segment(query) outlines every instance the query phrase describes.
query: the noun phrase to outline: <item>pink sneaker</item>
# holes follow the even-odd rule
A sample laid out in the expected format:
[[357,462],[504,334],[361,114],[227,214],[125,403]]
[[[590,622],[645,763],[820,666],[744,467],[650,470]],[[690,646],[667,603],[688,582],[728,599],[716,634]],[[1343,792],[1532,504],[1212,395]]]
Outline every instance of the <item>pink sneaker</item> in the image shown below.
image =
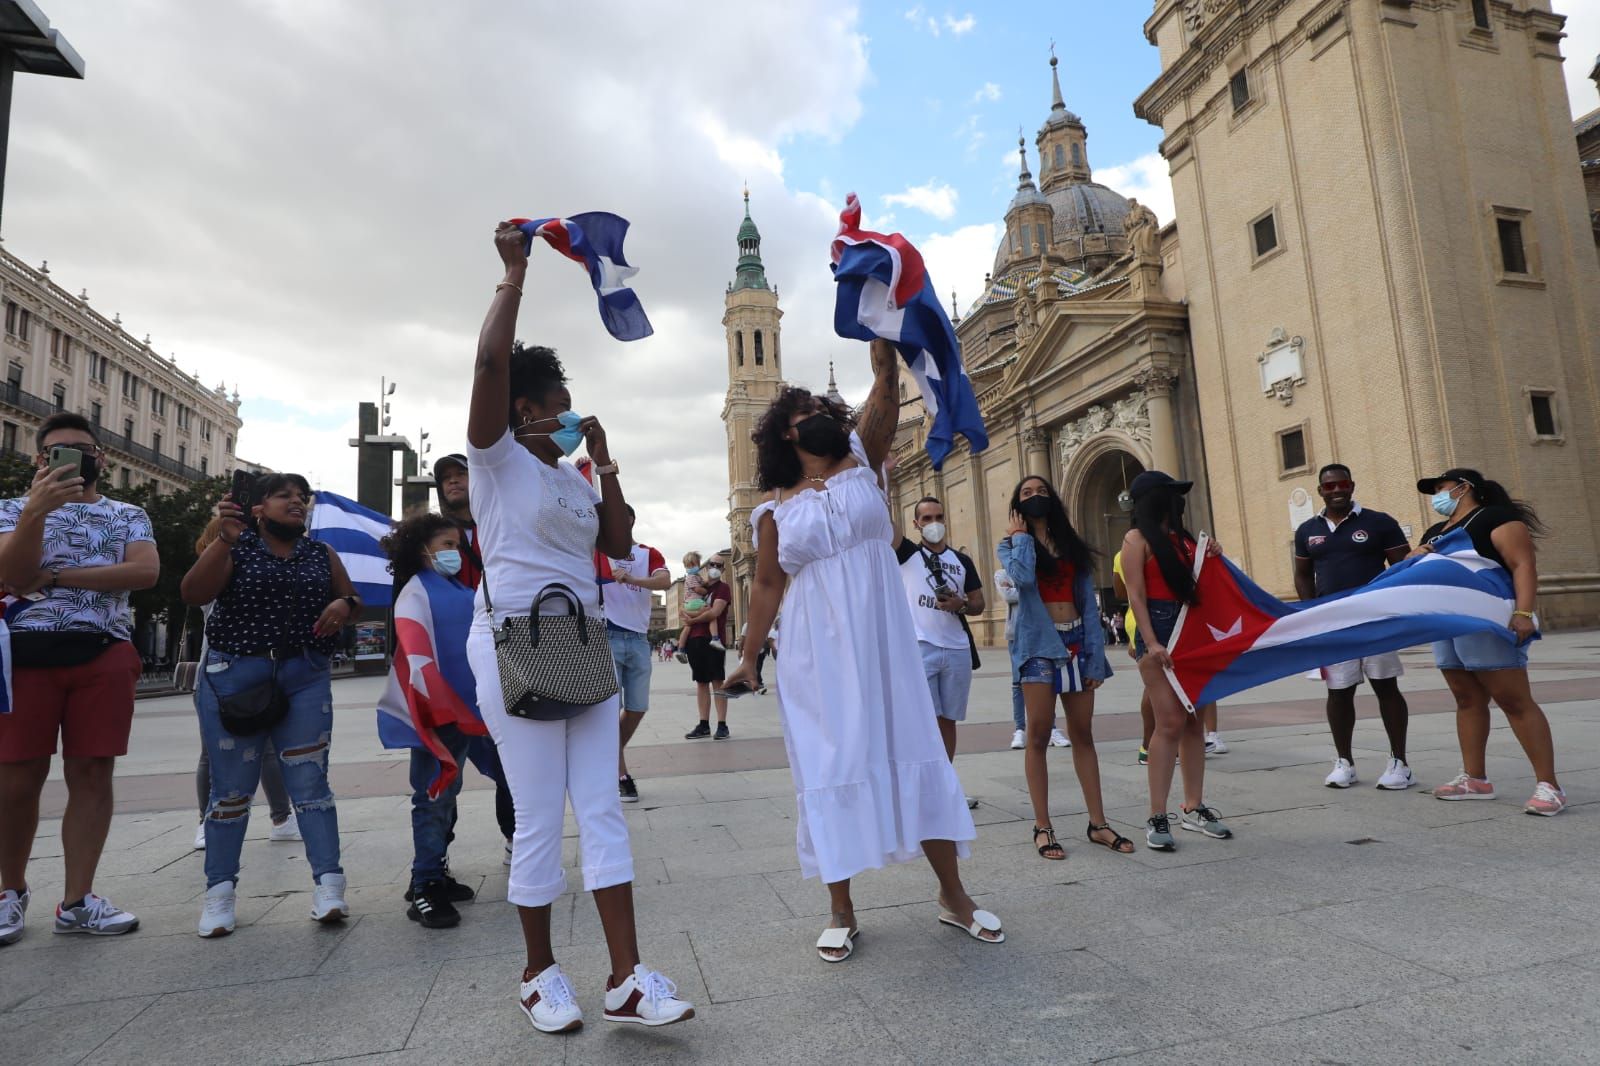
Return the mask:
[[1448,783],[1434,788],[1433,794],[1436,799],[1449,801],[1468,800],[1492,800],[1497,797],[1493,784],[1486,779],[1471,777],[1463,771]]
[[1560,813],[1565,807],[1567,803],[1564,791],[1546,782],[1539,782],[1533,795],[1524,807],[1527,814],[1552,817]]

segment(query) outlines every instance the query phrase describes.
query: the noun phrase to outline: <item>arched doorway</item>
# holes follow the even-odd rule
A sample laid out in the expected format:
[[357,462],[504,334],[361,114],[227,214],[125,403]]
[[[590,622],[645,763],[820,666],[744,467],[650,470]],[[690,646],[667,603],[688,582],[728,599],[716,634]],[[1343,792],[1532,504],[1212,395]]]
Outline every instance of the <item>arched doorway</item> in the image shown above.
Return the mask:
[[1112,561],[1129,526],[1130,516],[1119,501],[1133,480],[1146,467],[1132,454],[1119,448],[1106,450],[1092,460],[1082,475],[1070,515],[1082,535],[1096,552],[1096,586],[1109,605],[1112,598]]

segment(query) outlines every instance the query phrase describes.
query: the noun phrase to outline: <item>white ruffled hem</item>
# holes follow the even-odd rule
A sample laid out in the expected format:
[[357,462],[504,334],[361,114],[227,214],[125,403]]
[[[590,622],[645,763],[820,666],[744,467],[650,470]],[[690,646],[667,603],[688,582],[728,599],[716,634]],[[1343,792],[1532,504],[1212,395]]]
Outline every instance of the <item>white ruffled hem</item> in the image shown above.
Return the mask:
[[867,781],[804,790],[797,794],[797,847],[802,875],[832,883],[852,878],[862,871],[922,858],[924,840],[951,840],[957,843],[958,856],[966,858],[977,833],[958,778],[947,758],[917,763],[887,763]]

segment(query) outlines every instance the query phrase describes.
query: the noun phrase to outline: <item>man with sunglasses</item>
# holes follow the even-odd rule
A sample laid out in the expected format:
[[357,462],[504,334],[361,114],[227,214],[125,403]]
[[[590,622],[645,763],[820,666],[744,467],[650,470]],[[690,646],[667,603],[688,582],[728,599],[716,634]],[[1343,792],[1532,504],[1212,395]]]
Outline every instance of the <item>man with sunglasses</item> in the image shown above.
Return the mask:
[[[1331,463],[1320,470],[1318,492],[1325,504],[1323,512],[1301,524],[1296,533],[1295,586],[1302,601],[1362,587],[1409,553],[1408,539],[1396,520],[1388,514],[1364,508],[1354,502],[1355,485],[1349,467]],[[1386,790],[1407,790],[1414,782],[1406,760],[1407,706],[1397,682],[1404,670],[1397,651],[1323,667],[1322,675],[1328,687],[1327,716],[1337,755],[1325,784],[1331,788],[1349,788],[1358,781],[1352,752],[1356,689],[1364,679],[1372,684],[1392,753],[1376,787]]]

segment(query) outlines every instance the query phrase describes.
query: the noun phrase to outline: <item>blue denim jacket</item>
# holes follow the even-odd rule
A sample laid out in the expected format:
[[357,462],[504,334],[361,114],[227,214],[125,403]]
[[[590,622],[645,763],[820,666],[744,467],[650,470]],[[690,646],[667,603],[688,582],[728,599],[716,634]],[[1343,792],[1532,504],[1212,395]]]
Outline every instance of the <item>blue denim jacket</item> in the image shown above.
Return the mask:
[[[1014,637],[1008,642],[1014,675],[1028,659],[1045,658],[1058,662],[1065,661],[1063,645],[1038,591],[1036,573],[1036,544],[1031,534],[1020,533],[999,542],[997,552],[1000,562],[1017,587],[1019,598],[1014,610],[1015,626]],[[1074,584],[1074,601],[1083,622],[1084,643],[1079,656],[1084,679],[1104,681],[1111,676],[1112,671],[1104,652],[1104,631],[1090,572],[1078,572]]]

